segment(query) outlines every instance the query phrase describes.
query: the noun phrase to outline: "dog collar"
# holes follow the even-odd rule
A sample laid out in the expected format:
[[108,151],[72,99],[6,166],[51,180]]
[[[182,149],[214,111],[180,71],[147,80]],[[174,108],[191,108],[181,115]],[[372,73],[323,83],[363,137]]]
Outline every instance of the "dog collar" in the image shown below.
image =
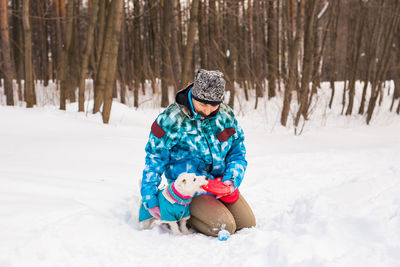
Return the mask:
[[169,195],[173,200],[182,205],[189,205],[191,202],[192,198],[189,196],[184,196],[179,193],[175,188],[174,183],[172,183],[167,187],[167,191]]

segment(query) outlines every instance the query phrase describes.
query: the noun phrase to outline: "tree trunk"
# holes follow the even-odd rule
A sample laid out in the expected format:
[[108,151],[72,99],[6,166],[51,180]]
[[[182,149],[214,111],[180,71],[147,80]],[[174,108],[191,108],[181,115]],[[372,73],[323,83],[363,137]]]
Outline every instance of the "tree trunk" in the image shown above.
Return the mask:
[[[179,2],[175,0],[173,0],[171,7],[171,27],[170,25],[171,33],[171,43],[170,45],[172,70],[173,78],[174,89],[175,93],[178,91],[178,87],[181,85],[182,65],[181,53],[179,47],[178,27],[180,27],[178,19],[179,13],[177,2]],[[199,0],[194,0],[197,1]],[[190,28],[190,23],[189,26]]]
[[204,69],[208,69],[208,52],[209,50],[207,36],[208,32],[207,31],[207,19],[206,12],[207,8],[205,0],[203,3],[201,0],[199,2],[199,14],[198,19],[199,39],[200,61],[200,67]]
[[[16,79],[18,86],[18,100],[23,102],[22,84],[21,80],[23,79],[24,75],[24,56],[21,48],[24,44],[23,39],[23,34],[24,34],[23,30],[22,19],[16,16],[12,16],[12,22],[13,26],[12,31],[13,40],[12,45],[15,65],[16,75],[15,79]],[[12,1],[12,7],[15,12],[22,13],[22,3],[18,0],[14,0],[16,1]]]
[[26,107],[28,108],[32,108],[34,104],[34,89],[33,79],[32,56],[32,36],[30,22],[30,0],[24,0],[22,8],[23,8],[23,16],[22,21],[23,19],[24,39],[24,50],[25,54],[24,58],[25,82],[25,100],[27,104]]
[[277,23],[276,24],[277,19],[277,1],[273,0],[268,0],[268,31],[267,50],[268,72],[267,76],[268,78],[268,98],[275,97],[276,93],[277,68],[278,63],[277,62],[278,55],[277,38],[277,27],[276,29]]
[[8,28],[8,17],[7,13],[8,11],[7,0],[0,0],[0,16],[1,46],[1,50],[3,62],[4,86],[5,91],[6,95],[6,104],[10,106],[14,106],[13,89],[13,78],[15,77],[13,61],[11,59],[11,53]]
[[254,31],[254,42],[255,52],[253,55],[253,62],[255,62],[255,72],[256,94],[255,104],[254,108],[257,109],[258,105],[258,98],[263,97],[264,93],[263,80],[263,67],[262,63],[263,53],[263,39],[264,33],[263,35],[264,28],[259,25],[263,25],[261,13],[262,11],[260,3],[260,0],[254,0],[254,19],[253,23]]
[[247,19],[245,19],[245,20],[242,31],[243,41],[242,55],[243,55],[242,75],[244,79],[244,89],[245,97],[246,101],[249,101],[249,87],[251,88],[253,87],[249,85],[252,83],[251,75],[252,77],[250,65],[251,42],[252,15],[251,14],[251,5],[250,1],[247,7],[247,11],[246,8],[245,1],[243,0],[242,6],[242,10],[243,14],[246,14]]
[[287,85],[285,89],[284,100],[281,117],[281,125],[286,126],[289,113],[290,109],[290,105],[292,96],[292,92],[296,89],[297,85],[297,59],[300,46],[301,39],[303,35],[303,29],[305,14],[305,0],[301,0],[298,2],[297,27],[295,38],[293,38],[294,30],[294,6],[295,2],[293,0],[289,0],[287,5],[288,19],[287,35],[289,51],[288,52],[288,66],[289,76]]
[[147,4],[150,11],[150,15],[149,33],[151,44],[150,56],[151,62],[152,74],[151,78],[151,82],[153,94],[157,93],[156,92],[157,84],[156,77],[160,77],[160,63],[161,54],[160,47],[159,24],[160,26],[159,19],[160,9],[159,5],[158,0],[149,2],[148,0]]
[[101,56],[98,76],[96,80],[97,100],[96,98],[95,104],[98,108],[103,100],[98,98],[103,95],[104,104],[102,113],[103,123],[107,124],[109,122],[112,103],[112,94],[115,83],[115,77],[118,53],[119,40],[121,28],[121,18],[123,2],[122,0],[113,0],[110,5],[109,11],[107,16],[106,29],[104,40],[104,44]]
[[195,40],[197,25],[197,19],[198,14],[199,0],[193,0],[192,3],[190,14],[190,20],[188,29],[188,33],[187,40],[185,48],[183,66],[182,70],[182,74],[180,88],[182,88],[188,83],[190,78],[190,74],[193,52]]
[[110,0],[100,0],[99,3],[98,23],[98,37],[96,53],[97,57],[96,56],[96,61],[97,65],[99,64],[103,47],[105,31],[105,27],[106,13],[107,9],[106,9],[108,1]]
[[216,2],[216,0],[209,0],[209,21],[208,25],[209,33],[209,41],[210,45],[209,56],[209,68],[212,69],[217,69],[217,47],[216,32],[217,20],[216,22],[217,17]]
[[331,90],[331,95],[329,103],[329,108],[332,108],[333,101],[335,93],[336,70],[337,44],[338,26],[340,11],[340,1],[342,0],[335,0],[335,5],[333,8],[332,12],[335,12],[332,15],[334,19],[334,22],[330,25],[332,25],[331,30],[331,37],[330,35],[332,47],[330,52],[329,55],[330,71],[329,75]]
[[43,84],[45,87],[48,86],[49,76],[49,58],[48,56],[49,52],[48,43],[47,20],[47,13],[48,5],[47,1],[37,1],[36,5],[37,13],[40,18],[38,22],[38,38],[40,41],[41,46],[39,51],[40,55],[39,54],[40,62],[40,73],[39,77],[43,80]]
[[62,54],[59,72],[60,88],[60,110],[66,110],[66,100],[67,86],[68,60],[68,56],[72,38],[73,22],[74,10],[75,0],[68,1],[67,9],[66,20],[65,42],[62,50]]
[[[144,90],[144,86],[142,83],[142,79],[144,75],[143,72],[142,50],[141,31],[141,27],[140,5],[138,0],[134,0],[134,23],[133,27],[134,35],[134,44],[133,42],[134,50],[134,54],[133,58],[134,62],[134,73],[135,80],[134,85],[134,89],[136,93],[135,95],[135,99],[139,96],[138,92],[139,92],[142,85]],[[135,101],[135,107],[137,107],[138,101]]]
[[351,57],[352,59],[352,65],[350,70],[349,89],[349,102],[348,107],[346,111],[346,115],[351,115],[352,113],[354,103],[355,89],[356,77],[359,63],[361,46],[362,44],[363,32],[365,23],[365,19],[367,15],[367,11],[364,3],[360,1],[360,13],[358,14],[357,21],[355,28],[356,29],[352,36],[354,36],[354,40],[355,44],[352,48],[353,52]]
[[57,49],[57,54],[56,59],[57,57],[57,63],[55,64],[55,68],[57,72],[56,77],[57,75],[57,79],[59,79],[59,72],[58,72],[60,68],[62,60],[62,54],[63,54],[62,50],[63,44],[62,36],[63,28],[62,30],[61,20],[62,16],[60,10],[60,0],[54,0],[54,6],[56,18],[56,29]]
[[[312,103],[313,98],[317,92],[317,88],[320,88],[322,68],[321,67],[326,46],[326,42],[328,38],[328,34],[334,19],[335,13],[333,7],[329,7],[329,15],[328,20],[325,27],[322,27],[322,39],[321,44],[319,40],[319,36],[318,32],[320,28],[318,25],[322,22],[323,14],[328,12],[324,12],[322,15],[318,15],[316,19],[318,22],[314,24],[314,37],[315,35],[314,42],[314,66],[312,78],[312,90],[308,102],[307,110],[309,110]],[[325,6],[323,8],[327,8],[330,6]]]
[[171,77],[170,72],[171,63],[169,50],[170,38],[170,16],[171,18],[170,10],[171,0],[164,0],[163,7],[162,39],[161,64],[162,64],[161,71],[161,107],[167,107],[169,103],[168,91],[169,79]]
[[127,40],[126,28],[127,30],[126,17],[126,9],[124,4],[123,9],[121,16],[121,30],[120,43],[119,47],[117,63],[118,63],[117,68],[117,80],[119,80],[120,88],[120,101],[122,104],[126,104],[126,87],[127,81],[129,81],[127,72],[131,72],[130,65],[130,60],[129,53],[127,49],[128,45]]
[[[127,35],[126,33],[128,51],[127,68],[126,70],[127,74],[127,78],[126,82],[129,88],[129,90],[134,92],[134,107],[138,107],[138,93],[139,88],[135,86],[134,80],[136,79],[136,75],[137,75],[134,70],[135,69],[134,65],[135,55],[138,52],[135,52],[135,46],[134,42],[135,36],[134,26],[130,19],[128,23],[127,21]],[[128,18],[132,18],[133,10],[131,13],[129,5],[125,8],[127,8],[126,13],[126,17]]]
[[154,59],[153,41],[151,38],[151,21],[150,10],[151,6],[149,1],[147,1],[144,6],[143,9],[144,9],[143,24],[144,31],[143,36],[143,62],[145,62],[145,69],[143,77],[144,79],[143,83],[145,84],[145,80],[151,80],[151,85],[154,92],[155,90],[155,79],[153,59]]
[[379,65],[378,70],[373,80],[371,90],[371,94],[368,106],[366,122],[369,124],[372,118],[376,103],[379,91],[377,89],[378,84],[379,80],[383,77],[387,69],[387,64],[389,64],[390,55],[390,51],[394,37],[394,33],[397,28],[399,24],[399,18],[397,15],[400,10],[400,3],[396,2],[396,6],[393,15],[393,17],[390,22],[384,41],[384,46],[381,58]]
[[230,93],[228,105],[233,109],[234,107],[236,91],[235,90],[235,82],[237,79],[237,67],[238,55],[237,50],[238,46],[237,42],[239,33],[238,18],[235,14],[239,14],[239,5],[237,0],[234,0],[227,2],[228,6],[228,10],[226,22],[228,47],[229,54],[227,53],[226,67],[227,79],[227,89]]
[[104,42],[98,67],[98,71],[95,83],[95,87],[96,95],[94,103],[93,113],[99,112],[102,104],[104,103],[102,115],[103,115],[103,122],[108,124],[111,109],[113,85],[114,85],[116,61],[118,48],[120,28],[121,22],[120,18],[122,9],[122,0],[113,0],[110,4],[108,11],[105,27],[105,31]]
[[316,14],[317,0],[311,0],[309,3],[309,10],[310,12],[307,17],[307,21],[305,26],[304,47],[304,51],[301,83],[300,92],[299,90],[300,98],[300,106],[296,115],[295,122],[295,128],[299,123],[301,115],[307,120],[307,103],[309,92],[309,88],[312,76],[313,58],[314,43],[313,40],[313,31]]
[[[180,52],[180,56],[181,62],[183,61],[184,53],[183,36],[184,26],[182,18],[182,5],[181,1],[177,1],[177,29],[178,51]],[[179,80],[181,77],[182,76],[179,76]],[[186,12],[184,13],[188,13],[190,12]]]
[[69,68],[70,78],[68,83],[68,96],[71,103],[76,101],[76,89],[79,88],[79,82],[81,63],[80,59],[82,55],[80,51],[80,44],[78,35],[79,29],[79,22],[80,14],[79,16],[80,4],[79,6],[80,1],[77,1],[74,10],[73,24],[71,42],[68,55],[69,59]]
[[400,114],[400,102],[399,100],[398,105],[396,112],[398,114]]
[[[277,33],[277,60],[276,64],[277,76],[277,81],[278,91],[282,93],[282,83],[283,77],[287,77],[285,76],[286,62],[286,58],[284,54],[286,50],[285,51],[286,44],[286,40],[283,29],[283,25],[284,17],[282,13],[283,7],[283,0],[278,0],[277,3],[277,17],[276,21],[277,27],[276,25]],[[284,52],[281,54],[282,50]]]
[[98,12],[99,8],[99,0],[92,0],[92,6],[90,15],[89,26],[87,34],[87,39],[84,52],[82,58],[80,74],[79,81],[79,107],[78,112],[84,112],[85,90],[85,82],[88,75],[88,69],[89,59],[92,53],[93,42],[94,36],[94,31],[97,19]]
[[[372,31],[366,33],[370,36],[375,36],[368,42],[366,42],[365,54],[366,60],[367,71],[365,72],[364,83],[361,100],[358,113],[360,115],[364,114],[365,108],[366,98],[368,85],[371,84],[371,78],[375,75],[376,69],[376,62],[378,46],[378,41],[381,37],[380,25],[383,14],[383,9],[381,6],[378,10],[378,14],[375,14],[372,18],[373,22]],[[373,12],[376,13],[375,9]]]
[[[160,76],[160,65],[161,65],[159,61],[161,57],[160,45],[159,14],[159,5],[158,1],[151,1],[150,13],[151,19],[151,28],[150,26],[151,32],[151,38],[153,41],[153,54],[152,67],[154,71],[154,75],[158,77]],[[154,81],[155,83],[155,78]]]
[[[400,99],[400,66],[397,65],[394,70],[393,76],[394,84],[394,88],[392,101],[390,109],[391,112],[393,110],[394,104],[397,99]],[[395,42],[396,40],[395,53],[394,57],[397,63],[400,59],[400,39],[397,35]]]

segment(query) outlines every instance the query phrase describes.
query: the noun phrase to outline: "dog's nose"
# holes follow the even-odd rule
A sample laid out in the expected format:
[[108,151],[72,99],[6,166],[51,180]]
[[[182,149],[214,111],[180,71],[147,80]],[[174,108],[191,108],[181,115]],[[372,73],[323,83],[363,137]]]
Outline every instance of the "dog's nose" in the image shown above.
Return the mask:
[[205,180],[208,180],[208,177],[205,177]]

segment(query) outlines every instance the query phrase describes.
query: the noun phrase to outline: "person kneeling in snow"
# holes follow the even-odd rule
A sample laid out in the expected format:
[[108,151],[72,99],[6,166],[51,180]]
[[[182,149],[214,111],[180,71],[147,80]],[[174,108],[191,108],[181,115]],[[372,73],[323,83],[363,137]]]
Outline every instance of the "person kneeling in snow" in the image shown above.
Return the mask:
[[[244,139],[243,131],[239,125],[231,108],[223,103],[225,82],[222,72],[216,71],[209,71],[200,69],[197,73],[194,82],[177,93],[175,103],[168,106],[156,119],[152,125],[148,142],[145,149],[146,155],[141,188],[142,202],[145,208],[156,218],[160,218],[160,212],[157,194],[163,173],[170,185],[182,172],[193,173],[197,175],[204,175],[211,179],[222,176],[222,181],[231,188],[232,193],[242,182],[247,164],[245,157],[246,151],[243,143]],[[233,203],[225,203],[210,194],[202,194],[194,197],[190,207],[191,218],[188,223],[196,230],[210,236],[217,236],[223,225],[232,235],[236,230],[256,226],[255,217],[250,207],[242,195]]]

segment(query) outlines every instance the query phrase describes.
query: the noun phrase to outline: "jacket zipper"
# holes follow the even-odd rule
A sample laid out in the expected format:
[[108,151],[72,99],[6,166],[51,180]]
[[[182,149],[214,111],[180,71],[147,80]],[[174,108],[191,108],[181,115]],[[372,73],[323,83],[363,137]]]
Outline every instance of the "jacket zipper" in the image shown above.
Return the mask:
[[210,174],[213,168],[213,156],[210,145],[204,133],[202,125],[203,122],[201,122],[201,129],[203,136],[205,139],[210,152],[212,163],[211,161],[211,166],[209,168],[209,172]]

